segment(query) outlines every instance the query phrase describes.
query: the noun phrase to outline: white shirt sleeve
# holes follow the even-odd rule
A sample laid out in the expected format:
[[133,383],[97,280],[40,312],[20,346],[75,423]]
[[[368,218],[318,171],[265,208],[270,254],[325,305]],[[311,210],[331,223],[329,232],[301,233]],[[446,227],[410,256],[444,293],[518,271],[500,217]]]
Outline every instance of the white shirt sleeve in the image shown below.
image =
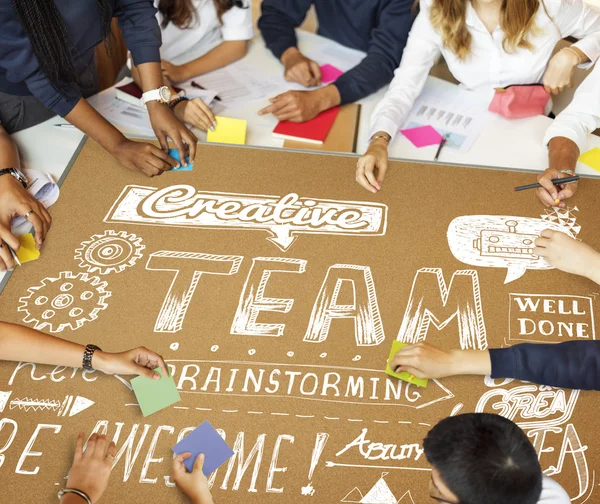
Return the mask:
[[545,475],[544,474],[542,484],[542,492],[537,504],[570,504],[571,501],[568,495],[561,485],[551,478]]
[[558,0],[560,5],[557,13],[553,19],[558,27],[563,38],[570,36],[580,39],[574,46],[577,47],[586,54],[591,61],[580,65],[581,68],[589,68],[597,60],[600,55],[600,13],[591,9],[581,0]]
[[370,136],[379,131],[383,131],[387,133],[393,138],[404,121],[415,101],[422,91],[427,79],[428,73],[435,63],[440,53],[441,39],[432,26],[430,21],[429,6],[430,0],[420,0],[420,11],[409,34],[400,65],[396,71],[388,89],[382,100],[378,103],[372,114],[370,122]]
[[580,85],[576,91],[571,103],[558,115],[546,132],[544,139],[544,144],[547,145],[553,137],[564,137],[569,139],[578,145],[580,152],[584,152],[587,144],[587,136],[596,129],[600,127],[600,64],[598,64]]
[[245,40],[251,40],[254,34],[252,16],[252,0],[246,0],[244,8],[237,7],[233,7],[222,16],[222,25],[221,30],[222,36],[224,41]]

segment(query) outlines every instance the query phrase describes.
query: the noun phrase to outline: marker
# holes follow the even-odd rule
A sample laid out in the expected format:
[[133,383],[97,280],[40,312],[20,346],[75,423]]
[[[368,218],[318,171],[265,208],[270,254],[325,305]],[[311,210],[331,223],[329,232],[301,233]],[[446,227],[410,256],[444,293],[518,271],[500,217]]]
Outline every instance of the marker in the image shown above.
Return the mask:
[[18,266],[22,266],[22,265],[17,255],[13,249],[3,240],[2,239],[2,243],[7,247],[11,254],[13,259]]
[[[553,185],[561,185],[576,182],[581,178],[576,175],[575,176],[557,179],[552,180]],[[539,183],[535,183],[537,184],[532,184],[521,186],[515,187],[514,191],[520,191],[539,188],[543,186]],[[558,203],[561,201],[557,199],[555,202]]]
[[439,145],[438,149],[434,158],[434,161],[437,161],[440,155],[442,149],[446,143],[448,138],[447,135],[444,135]]
[[76,126],[66,123],[62,123],[64,124],[54,124],[55,127],[61,127],[72,128],[76,128]]
[[[206,88],[194,81],[191,81],[191,85],[196,88],[203,90],[206,90]],[[220,101],[222,101],[220,97],[217,94],[215,97],[215,100]]]

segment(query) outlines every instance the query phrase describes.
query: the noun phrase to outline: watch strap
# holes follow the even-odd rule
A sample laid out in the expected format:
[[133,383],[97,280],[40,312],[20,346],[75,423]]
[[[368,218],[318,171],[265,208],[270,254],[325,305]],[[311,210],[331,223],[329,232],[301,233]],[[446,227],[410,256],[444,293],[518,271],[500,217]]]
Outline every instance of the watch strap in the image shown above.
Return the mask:
[[28,182],[26,176],[19,170],[15,168],[3,168],[5,169],[0,169],[0,176],[7,175],[9,175],[13,177],[21,183],[26,190],[27,188]]
[[83,355],[82,365],[83,369],[88,370],[93,370],[92,364],[92,360],[95,350],[103,351],[100,347],[92,344],[88,344],[85,349]]

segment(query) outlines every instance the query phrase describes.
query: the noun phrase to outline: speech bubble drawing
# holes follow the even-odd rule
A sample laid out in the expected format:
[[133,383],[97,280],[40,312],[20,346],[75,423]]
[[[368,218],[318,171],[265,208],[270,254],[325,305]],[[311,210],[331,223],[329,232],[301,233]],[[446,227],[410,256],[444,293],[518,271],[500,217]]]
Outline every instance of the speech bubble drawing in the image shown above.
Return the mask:
[[542,258],[533,253],[535,246],[534,242],[545,228],[562,232],[573,238],[577,236],[581,228],[576,222],[573,212],[579,209],[575,207],[564,210],[558,208],[548,209],[541,219],[517,216],[481,215],[462,216],[454,219],[448,227],[447,236],[449,247],[455,258],[466,264],[485,267],[508,268],[504,284],[509,283],[523,276],[528,269],[546,270],[554,268]]

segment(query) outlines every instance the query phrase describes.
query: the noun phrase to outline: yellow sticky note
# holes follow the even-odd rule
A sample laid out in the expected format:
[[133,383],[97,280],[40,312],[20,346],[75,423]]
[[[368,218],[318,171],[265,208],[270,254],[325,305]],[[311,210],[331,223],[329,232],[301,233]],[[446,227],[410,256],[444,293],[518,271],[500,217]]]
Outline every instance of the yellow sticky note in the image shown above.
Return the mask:
[[17,256],[22,264],[25,263],[36,260],[40,257],[40,251],[36,247],[35,240],[32,234],[26,234],[19,237],[21,245],[18,251],[16,251]]
[[392,347],[388,359],[386,369],[386,374],[391,376],[421,387],[426,388],[428,383],[427,379],[418,378],[410,373],[404,371],[399,373],[394,372],[390,366],[390,362],[398,351],[404,347],[408,345],[399,341],[395,340],[392,345]]
[[246,138],[247,120],[242,120],[217,116],[216,119],[217,124],[214,132],[210,130],[208,131],[207,138],[208,142],[217,143],[235,144],[244,145],[246,142]]
[[580,156],[579,161],[585,164],[595,170],[600,172],[600,148],[596,147],[586,152]]

